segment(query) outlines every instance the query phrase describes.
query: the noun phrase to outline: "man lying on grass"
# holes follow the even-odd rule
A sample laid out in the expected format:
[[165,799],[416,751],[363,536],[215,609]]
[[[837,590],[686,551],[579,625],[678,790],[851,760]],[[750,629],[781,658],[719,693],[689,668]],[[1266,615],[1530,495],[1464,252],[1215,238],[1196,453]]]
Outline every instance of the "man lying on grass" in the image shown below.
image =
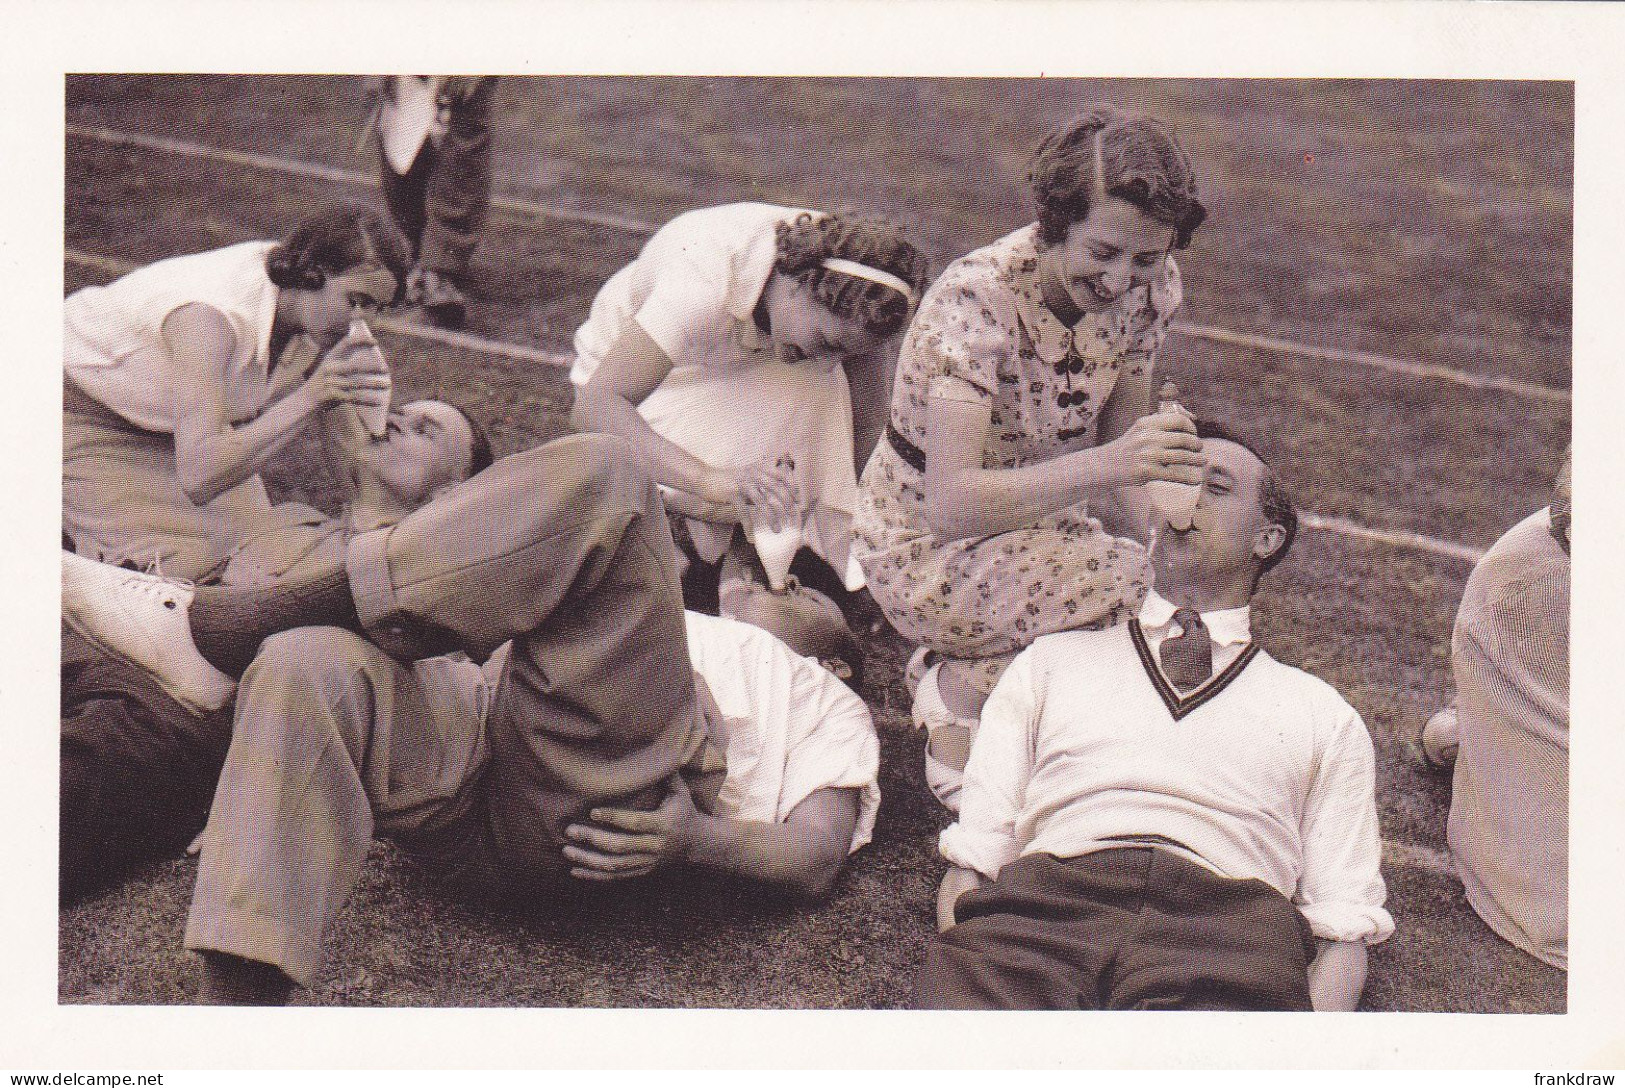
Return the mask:
[[[65,608],[62,626],[59,887],[64,902],[124,877],[139,862],[180,852],[202,829],[231,735],[231,681],[204,662],[191,676],[159,677],[106,650],[76,630],[73,609]],[[392,413],[385,437],[375,442],[342,442],[331,428],[355,422],[340,409],[326,412],[321,427],[339,479],[353,488],[344,516],[335,519],[301,503],[277,505],[245,541],[219,543],[217,551],[230,557],[210,580],[236,587],[267,587],[311,556],[339,549],[355,532],[394,521],[438,490],[482,471],[493,462],[489,442],[471,419],[449,403],[425,400],[407,404]],[[136,575],[77,565],[108,580],[129,581],[127,591],[149,591],[162,599],[176,596],[177,586]],[[149,650],[162,653],[162,643],[154,638]]]
[[1189,529],[1178,532],[1162,518],[1152,553],[1154,588],[1135,620],[1110,629],[1048,635],[1016,658],[991,695],[967,768],[960,819],[941,834],[941,851],[952,865],[939,890],[939,928],[917,987],[916,1005],[929,1008],[1055,1008],[1354,1009],[1364,984],[1367,947],[1392,933],[1381,875],[1372,743],[1360,716],[1326,683],[1274,660],[1250,640],[1250,602],[1260,576],[1283,558],[1296,532],[1296,515],[1269,468],[1249,449],[1203,424],[1206,479]]
[[[510,457],[371,531],[337,535],[265,588],[185,588],[64,556],[64,612],[85,636],[161,674],[170,690],[196,689],[185,676],[246,669],[238,686],[232,738],[205,835],[186,944],[206,957],[205,1002],[278,1003],[315,977],[325,933],[359,877],[374,831],[387,833],[431,872],[470,889],[542,899],[564,879],[621,879],[680,862],[704,865],[816,898],[829,890],[849,852],[868,842],[878,801],[878,747],[866,706],[829,672],[754,625],[683,613],[674,549],[656,488],[619,438],[577,435]],[[825,633],[810,623],[786,624],[785,635],[814,646]]]

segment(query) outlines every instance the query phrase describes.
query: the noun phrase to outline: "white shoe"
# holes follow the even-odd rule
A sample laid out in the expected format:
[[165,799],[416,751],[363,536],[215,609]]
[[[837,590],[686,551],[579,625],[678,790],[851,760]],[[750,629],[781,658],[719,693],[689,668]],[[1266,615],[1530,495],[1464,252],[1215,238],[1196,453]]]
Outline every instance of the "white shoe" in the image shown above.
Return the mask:
[[219,710],[234,696],[235,682],[212,666],[196,649],[189,626],[189,607],[194,596],[190,583],[132,571],[98,562],[64,551],[62,559],[62,606],[64,622],[94,645],[148,672],[166,693],[198,717]]
[[926,673],[938,660],[929,646],[921,645],[914,651],[905,667],[904,678],[905,687],[912,699],[916,696],[919,686]]
[[1420,746],[1428,767],[1438,771],[1447,771],[1453,767],[1459,750],[1459,721],[1457,704],[1451,703],[1431,717],[1421,733]]
[[932,751],[932,735],[944,726],[958,726],[969,730],[973,737],[979,725],[979,719],[957,718],[944,704],[938,688],[940,661],[927,669],[915,690],[912,711],[914,725],[928,734],[924,755],[924,768],[928,788],[949,811],[957,815],[960,810],[960,798],[964,777],[964,769],[957,769],[938,759]]

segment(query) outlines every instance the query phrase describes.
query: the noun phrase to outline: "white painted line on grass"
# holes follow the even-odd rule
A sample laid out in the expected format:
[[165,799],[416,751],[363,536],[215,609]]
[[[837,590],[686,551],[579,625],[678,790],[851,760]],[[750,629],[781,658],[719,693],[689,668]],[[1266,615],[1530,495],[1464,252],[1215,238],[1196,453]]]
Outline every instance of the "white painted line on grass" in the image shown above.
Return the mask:
[[[64,127],[68,136],[114,145],[130,146],[158,152],[204,159],[310,179],[376,189],[379,183],[377,175],[265,154],[229,150],[173,139],[69,123]],[[652,234],[659,225],[641,219],[494,194],[490,198],[493,206],[520,213],[606,227],[632,233]]]
[[1327,362],[1365,366],[1415,378],[1444,380],[1475,389],[1503,391],[1531,399],[1560,404],[1571,402],[1571,391],[1511,378],[1474,374],[1438,364],[1423,363],[1361,351],[1318,347],[1276,338],[1236,332],[1218,327],[1176,321],[1171,326],[1173,330],[1199,339],[1257,350],[1286,354]]
[[[1329,362],[1362,366],[1414,378],[1445,381],[1480,390],[1495,390],[1551,403],[1563,404],[1571,402],[1571,391],[1506,377],[1480,375],[1439,364],[1423,363],[1370,352],[1327,348],[1188,322],[1174,322],[1173,330],[1198,339]],[[71,137],[227,163],[316,180],[373,188],[379,184],[375,175],[276,156],[222,149],[180,140],[69,123],[65,132]],[[495,194],[491,199],[493,206],[520,213],[606,227],[646,235],[658,229],[659,224],[640,219]]]
[[1303,527],[1337,533],[1391,546],[1422,551],[1441,556],[1476,563],[1485,553],[1480,549],[1405,530],[1395,530],[1371,528],[1345,518],[1300,511],[1299,518]]
[[[456,332],[442,330],[382,317],[373,319],[378,327],[405,337],[437,343],[479,353],[558,368],[568,368],[573,362],[572,356]],[[1399,548],[1419,551],[1447,558],[1476,562],[1483,552],[1468,546],[1404,530],[1373,529],[1345,518],[1300,511],[1300,522],[1305,528],[1327,531]],[[129,262],[67,248],[63,253],[67,261],[120,276],[138,266]]]

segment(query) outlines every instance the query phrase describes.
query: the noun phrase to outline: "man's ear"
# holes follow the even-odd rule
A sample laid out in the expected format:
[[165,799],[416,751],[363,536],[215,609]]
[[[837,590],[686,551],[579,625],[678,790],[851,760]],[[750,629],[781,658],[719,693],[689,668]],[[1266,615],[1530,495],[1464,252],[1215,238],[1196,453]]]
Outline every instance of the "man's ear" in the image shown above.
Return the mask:
[[1261,562],[1267,560],[1284,546],[1286,539],[1286,531],[1283,526],[1273,523],[1265,525],[1255,538],[1253,553]]

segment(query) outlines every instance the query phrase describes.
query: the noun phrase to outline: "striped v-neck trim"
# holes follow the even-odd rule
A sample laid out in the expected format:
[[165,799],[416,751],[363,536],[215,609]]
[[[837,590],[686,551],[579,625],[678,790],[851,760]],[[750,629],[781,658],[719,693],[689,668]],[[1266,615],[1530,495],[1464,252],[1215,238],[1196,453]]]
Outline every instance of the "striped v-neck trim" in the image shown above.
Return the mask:
[[1162,672],[1137,619],[1129,619],[1128,624],[1130,636],[1149,679],[1175,721],[1180,720],[1218,695],[1237,678],[1259,651],[1258,643],[1250,642],[1236,659],[1216,676],[1188,695],[1181,695]]

